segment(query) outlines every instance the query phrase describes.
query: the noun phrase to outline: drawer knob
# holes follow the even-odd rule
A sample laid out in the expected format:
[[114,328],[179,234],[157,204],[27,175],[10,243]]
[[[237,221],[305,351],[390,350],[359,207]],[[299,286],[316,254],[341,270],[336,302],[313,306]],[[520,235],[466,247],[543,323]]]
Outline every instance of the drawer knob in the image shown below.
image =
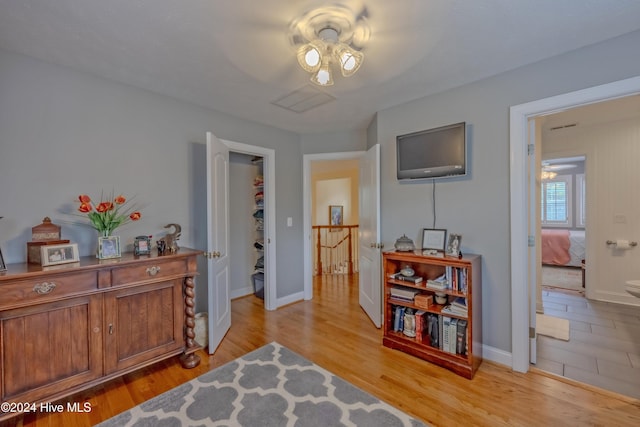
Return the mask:
[[41,295],[50,293],[51,292],[56,288],[56,284],[52,282],[42,282],[44,283],[39,283],[34,286],[33,288],[34,292]]
[[150,276],[154,276],[160,271],[160,267],[158,266],[147,267],[146,271]]

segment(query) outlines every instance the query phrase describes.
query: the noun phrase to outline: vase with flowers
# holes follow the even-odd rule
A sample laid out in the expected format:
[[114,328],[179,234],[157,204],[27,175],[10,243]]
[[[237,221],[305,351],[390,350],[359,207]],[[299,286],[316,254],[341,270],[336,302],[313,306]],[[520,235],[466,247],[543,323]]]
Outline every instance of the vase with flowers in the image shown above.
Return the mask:
[[119,236],[113,236],[113,232],[119,227],[131,221],[138,221],[141,217],[141,213],[122,195],[115,196],[111,195],[105,199],[101,194],[100,202],[96,203],[87,194],[81,194],[78,198],[80,204],[78,211],[87,215],[92,227],[99,233],[97,258],[112,258],[120,256]]

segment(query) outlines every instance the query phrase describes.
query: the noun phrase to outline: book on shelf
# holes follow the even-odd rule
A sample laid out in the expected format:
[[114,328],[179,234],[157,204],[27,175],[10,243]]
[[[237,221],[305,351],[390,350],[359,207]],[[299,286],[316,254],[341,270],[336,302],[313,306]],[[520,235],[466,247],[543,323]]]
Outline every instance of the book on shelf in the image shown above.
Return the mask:
[[401,306],[396,306],[394,312],[395,310],[394,321],[394,331],[397,332],[401,331],[403,328],[403,320],[405,307]]
[[401,281],[405,281],[415,283],[419,283],[423,281],[423,278],[419,276],[414,275],[412,276],[404,276],[403,274],[399,273],[395,273],[390,276],[392,279]]
[[439,318],[441,317],[436,314],[432,313],[428,313],[427,317],[428,325],[427,323],[428,328],[427,333],[429,338],[429,342],[432,347],[439,348]]
[[463,309],[452,305],[453,304],[449,304],[449,305],[444,306],[441,311],[443,313],[457,315],[455,316],[467,317],[468,313],[467,309]]
[[456,354],[457,334],[457,327],[458,319],[454,318],[453,317],[450,321],[449,334],[449,345],[447,349],[448,353]]
[[456,353],[462,355],[466,355],[467,349],[467,320],[459,319],[457,324],[456,339]]
[[416,335],[415,337],[417,342],[423,342],[424,332],[425,334],[425,329],[424,325],[426,317],[426,311],[422,310],[417,310],[415,313],[415,329]]
[[439,277],[434,279],[428,279],[426,284],[427,288],[429,288],[439,290],[444,290],[448,288],[448,282],[445,275],[443,275]]
[[396,287],[395,286],[390,289],[390,294],[391,298],[401,299],[413,302],[416,295],[420,293],[420,291],[415,289]]
[[450,335],[451,325],[450,327],[451,318],[447,316],[442,316],[442,336],[441,345],[440,349],[444,351],[449,352],[451,336]]

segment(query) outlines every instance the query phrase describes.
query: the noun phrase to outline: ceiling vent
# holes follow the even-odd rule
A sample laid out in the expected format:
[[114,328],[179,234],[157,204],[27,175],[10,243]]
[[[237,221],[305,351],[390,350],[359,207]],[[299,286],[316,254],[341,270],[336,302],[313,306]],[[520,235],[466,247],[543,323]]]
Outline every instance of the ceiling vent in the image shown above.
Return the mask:
[[288,94],[276,100],[271,102],[272,104],[296,113],[302,113],[327,103],[335,100],[334,97],[310,85],[307,85]]
[[575,127],[579,124],[576,122],[577,123],[572,123],[558,126],[552,127],[551,126],[550,131],[554,131],[556,130],[568,128]]

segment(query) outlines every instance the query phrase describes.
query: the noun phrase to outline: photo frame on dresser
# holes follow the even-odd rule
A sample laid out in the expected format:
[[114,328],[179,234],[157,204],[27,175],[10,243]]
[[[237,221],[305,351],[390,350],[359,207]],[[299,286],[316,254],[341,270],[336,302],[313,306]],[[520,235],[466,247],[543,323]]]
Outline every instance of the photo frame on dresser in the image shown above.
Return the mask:
[[423,229],[422,242],[422,248],[423,252],[428,251],[444,252],[445,250],[446,239],[447,229]]
[[98,237],[98,259],[104,259],[117,258],[121,257],[120,240],[120,236],[109,236],[105,237]]
[[77,262],[79,261],[79,253],[77,244],[60,244],[58,245],[47,245],[41,247],[41,266],[47,266]]
[[0,273],[1,271],[5,271],[7,270],[5,262],[3,257],[1,247],[0,249]]

